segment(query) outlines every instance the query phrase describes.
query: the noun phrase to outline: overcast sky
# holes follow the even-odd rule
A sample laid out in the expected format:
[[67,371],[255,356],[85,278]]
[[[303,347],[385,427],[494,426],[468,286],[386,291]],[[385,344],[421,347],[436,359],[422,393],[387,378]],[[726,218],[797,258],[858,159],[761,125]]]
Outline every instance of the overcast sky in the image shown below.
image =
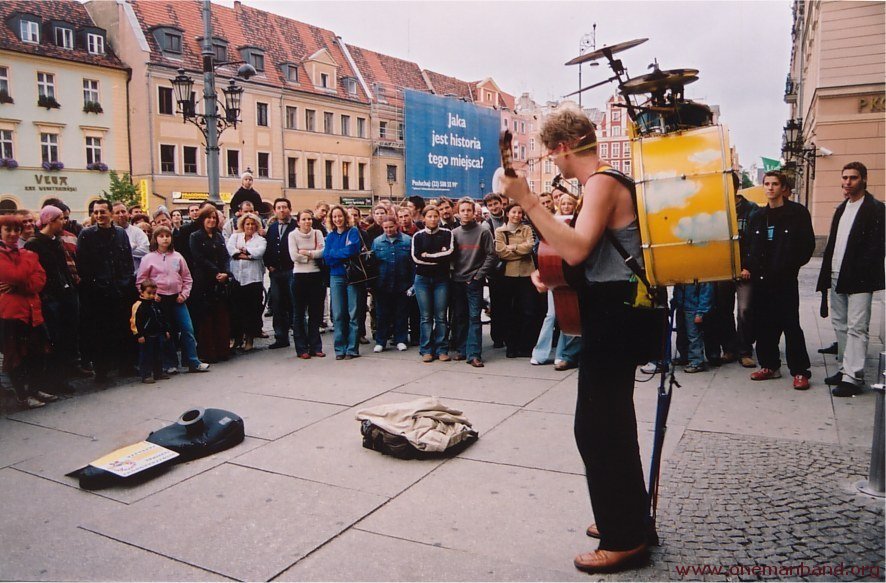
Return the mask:
[[[689,68],[700,69],[700,79],[686,88],[686,97],[721,106],[721,121],[729,126],[731,139],[745,168],[762,156],[779,158],[782,129],[790,111],[782,99],[790,55],[791,2],[783,1],[608,2],[587,0],[574,2],[434,2],[428,1],[374,2],[243,0],[249,5],[334,31],[348,43],[413,61],[424,68],[472,82],[491,76],[503,90],[518,96],[525,90],[538,102],[554,99],[578,89],[578,66],[564,67],[563,63],[579,54],[580,39],[596,26],[596,46],[610,45],[637,38],[649,38],[646,43],[618,54],[631,76],[641,76],[656,57],[662,69]],[[615,89],[611,84],[583,93],[583,105],[601,107]],[[603,65],[583,68],[583,86],[612,76],[610,69]]]

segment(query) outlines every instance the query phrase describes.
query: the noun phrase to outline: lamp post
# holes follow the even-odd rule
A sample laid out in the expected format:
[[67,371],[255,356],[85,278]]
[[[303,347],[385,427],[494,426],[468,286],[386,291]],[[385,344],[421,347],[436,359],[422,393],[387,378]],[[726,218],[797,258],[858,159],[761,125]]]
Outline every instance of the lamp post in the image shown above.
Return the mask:
[[[217,205],[221,202],[219,195],[219,135],[229,127],[235,127],[239,121],[240,105],[243,91],[234,78],[230,79],[228,86],[222,89],[224,96],[224,103],[220,104],[215,87],[216,68],[225,65],[241,63],[236,78],[242,80],[247,80],[257,73],[254,67],[241,61],[215,63],[212,43],[211,0],[204,0],[202,11],[204,34],[201,52],[203,67],[204,88],[203,92],[204,106],[204,114],[197,114],[192,96],[193,80],[185,74],[184,68],[178,68],[178,74],[172,82],[183,123],[189,122],[197,126],[203,135],[207,159],[208,189],[208,200]],[[219,105],[224,109],[224,116],[220,116],[218,110]]]

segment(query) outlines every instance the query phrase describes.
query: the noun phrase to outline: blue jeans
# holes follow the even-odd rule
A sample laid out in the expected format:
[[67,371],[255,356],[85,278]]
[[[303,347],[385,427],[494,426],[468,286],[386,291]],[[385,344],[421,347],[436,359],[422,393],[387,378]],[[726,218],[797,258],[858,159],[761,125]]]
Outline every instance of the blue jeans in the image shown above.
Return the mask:
[[703,366],[705,361],[704,344],[704,338],[702,328],[703,324],[696,324],[694,320],[696,316],[696,312],[684,311],[684,319],[686,330],[688,345],[688,356],[689,364],[693,366]]
[[396,345],[400,343],[408,344],[408,326],[407,322],[408,316],[409,298],[405,292],[389,292],[376,289],[374,293],[376,302],[377,318],[376,344],[385,347],[388,337],[393,337],[393,341]]
[[[532,358],[542,365],[549,362],[553,339],[553,333],[556,320],[553,293],[548,291],[548,309],[535,347],[532,352]],[[555,360],[564,360],[574,364],[578,363],[581,350],[581,337],[567,335],[561,332],[557,345],[555,355]]]
[[438,278],[416,275],[414,283],[414,288],[420,311],[421,324],[420,329],[420,355],[430,354],[437,356],[448,353],[447,332],[447,312],[449,296],[449,278]]
[[349,285],[345,276],[330,275],[330,300],[334,323],[334,349],[336,355],[359,355],[359,325],[358,318],[360,310],[359,301],[362,284]]
[[164,357],[164,368],[174,368],[178,366],[178,360],[174,338],[176,333],[180,335],[180,341],[182,356],[182,364],[192,368],[199,366],[201,362],[197,356],[196,343],[192,321],[186,304],[179,304],[176,300],[176,296],[161,296],[161,310],[173,335],[173,339],[165,342]]
[[483,298],[483,282],[475,280],[470,282],[455,282],[455,293],[453,299],[453,317],[452,346],[456,348],[458,353],[464,356],[469,360],[476,358],[481,360],[482,348],[482,332],[480,315]]

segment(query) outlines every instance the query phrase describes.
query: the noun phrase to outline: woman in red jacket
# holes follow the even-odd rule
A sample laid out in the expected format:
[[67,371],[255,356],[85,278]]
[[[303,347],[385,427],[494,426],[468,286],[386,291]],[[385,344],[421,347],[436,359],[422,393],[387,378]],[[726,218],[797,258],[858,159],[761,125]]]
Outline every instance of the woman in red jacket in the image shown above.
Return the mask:
[[0,351],[4,356],[2,369],[12,381],[17,400],[29,408],[43,407],[46,403],[58,398],[38,390],[34,383],[41,369],[40,364],[48,346],[39,294],[46,282],[46,276],[36,253],[18,247],[23,227],[21,216],[12,215],[0,216]]

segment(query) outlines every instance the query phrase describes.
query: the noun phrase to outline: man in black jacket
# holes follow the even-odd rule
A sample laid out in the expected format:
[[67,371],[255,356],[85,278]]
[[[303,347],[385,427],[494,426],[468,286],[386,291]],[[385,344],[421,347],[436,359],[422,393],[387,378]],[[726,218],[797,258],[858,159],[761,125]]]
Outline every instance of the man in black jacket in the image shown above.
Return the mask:
[[290,345],[289,335],[292,328],[292,314],[290,292],[293,268],[293,262],[289,249],[289,234],[297,228],[296,222],[291,217],[291,202],[284,198],[277,198],[274,202],[275,221],[269,223],[266,234],[267,245],[263,260],[269,272],[270,282],[270,302],[273,307],[273,323],[275,340],[268,348],[273,349],[282,348]]
[[134,363],[125,350],[126,342],[129,338],[128,327],[131,306],[135,297],[135,278],[131,247],[126,232],[113,224],[111,215],[112,203],[107,200],[99,200],[94,203],[92,217],[94,225],[83,230],[78,237],[77,244],[76,264],[81,281],[81,314],[83,347],[90,350],[95,369],[96,382],[106,382],[108,370],[116,363],[121,377],[134,371]]
[[768,202],[755,217],[750,229],[748,255],[742,277],[753,281],[753,297],[756,328],[756,346],[760,369],[751,374],[751,380],[760,381],[781,378],[779,345],[781,334],[785,336],[785,354],[795,390],[809,389],[810,362],[799,318],[798,272],[809,260],[815,248],[814,233],[809,212],[805,207],[789,200],[790,190],[787,177],[781,171],[770,171],[764,175],[764,188]]
[[826,379],[827,384],[836,385],[831,393],[838,397],[850,397],[861,392],[869,335],[869,327],[873,292],[884,289],[884,256],[886,252],[886,235],[884,231],[884,203],[877,200],[866,190],[867,169],[861,162],[851,162],[842,169],[842,190],[846,199],[837,208],[833,218],[816,290],[824,293],[830,289],[831,319],[838,341],[838,362],[842,363],[836,374]]

